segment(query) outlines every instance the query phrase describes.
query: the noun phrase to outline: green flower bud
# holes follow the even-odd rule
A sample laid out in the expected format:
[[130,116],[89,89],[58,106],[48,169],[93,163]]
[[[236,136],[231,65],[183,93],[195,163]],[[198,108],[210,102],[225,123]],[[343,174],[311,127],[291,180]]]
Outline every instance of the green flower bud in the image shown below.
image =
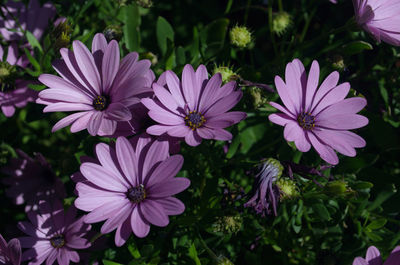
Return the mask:
[[233,265],[235,264],[226,257],[222,255],[221,254],[218,258],[217,264],[220,265]]
[[250,44],[252,40],[252,36],[250,31],[244,26],[236,26],[232,28],[230,32],[230,39],[232,44],[240,48],[245,48]]
[[240,230],[243,220],[241,216],[237,215],[238,216],[228,216],[218,217],[216,221],[212,226],[214,232],[221,232],[225,234],[229,234],[236,233]]
[[232,70],[229,66],[225,66],[221,65],[222,66],[216,66],[216,64],[213,70],[213,74],[220,73],[222,77],[222,82],[225,83],[229,82],[230,81],[235,81],[240,78],[240,76]]
[[261,161],[262,164],[266,164],[271,165],[275,168],[276,171],[274,175],[278,180],[282,175],[284,168],[281,164],[279,160],[273,158],[269,158]]
[[257,87],[250,87],[249,90],[250,90],[250,94],[252,98],[252,101],[254,108],[259,108],[267,104],[268,102],[268,101],[265,94],[265,90],[261,88]]
[[152,65],[156,65],[158,63],[158,59],[157,55],[156,55],[151,52],[144,52],[146,53],[141,53],[140,56],[141,61],[142,59],[146,59],[150,60]]
[[144,8],[150,8],[153,4],[154,3],[150,0],[135,0],[135,3],[140,6]]
[[66,19],[65,18],[65,22],[61,22],[57,25],[55,27],[51,33],[51,40],[52,38],[54,44],[53,48],[57,51],[61,49],[62,48],[68,48],[69,45],[71,40],[71,36],[72,30]]
[[332,181],[326,184],[324,188],[324,192],[328,195],[332,196],[343,195],[347,193],[349,191],[351,191],[352,190],[348,188],[347,183],[347,182],[340,180],[334,180],[336,181]]
[[2,92],[8,91],[13,89],[15,86],[15,80],[17,77],[17,69],[15,65],[11,65],[6,61],[0,61],[0,88]]
[[282,11],[283,12],[280,12],[273,14],[272,23],[272,31],[278,35],[280,36],[281,35],[287,30],[292,23],[292,19],[290,15],[286,12]]
[[332,59],[332,66],[335,70],[342,71],[343,71],[346,66],[344,62],[343,57],[340,55],[334,55]]
[[104,29],[103,33],[108,42],[114,39],[114,40],[119,41],[121,40],[123,32],[121,26],[117,25],[109,25]]
[[295,181],[289,178],[279,178],[275,183],[278,187],[280,191],[282,200],[288,199],[292,199],[297,197],[300,195],[296,184]]

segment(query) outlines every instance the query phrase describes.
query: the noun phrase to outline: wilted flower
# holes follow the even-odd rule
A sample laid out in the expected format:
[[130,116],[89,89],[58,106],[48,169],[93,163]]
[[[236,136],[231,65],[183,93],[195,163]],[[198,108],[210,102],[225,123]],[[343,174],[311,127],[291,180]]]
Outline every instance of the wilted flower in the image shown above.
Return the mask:
[[174,215],[181,214],[185,208],[181,201],[172,196],[186,189],[191,182],[185,178],[175,178],[183,163],[183,158],[180,154],[169,157],[168,150],[168,142],[156,140],[149,143],[147,139],[137,141],[134,148],[125,137],[119,137],[116,142],[116,149],[103,143],[97,144],[96,149],[97,158],[101,163],[87,162],[82,164],[80,170],[85,180],[76,185],[78,197],[75,201],[76,208],[90,212],[85,218],[85,222],[94,223],[106,220],[100,231],[105,234],[117,229],[115,236],[115,244],[119,246],[123,245],[129,237],[132,231],[139,237],[146,237],[150,230],[150,224],[163,227],[169,224],[168,215]]
[[20,30],[29,31],[39,40],[40,40],[44,32],[49,25],[49,20],[55,16],[56,10],[53,4],[49,2],[44,4],[41,8],[39,0],[30,0],[28,7],[22,2],[8,1],[5,5],[1,7],[2,11],[6,19],[0,16],[0,33],[6,41],[17,41],[23,38],[25,34]]
[[274,102],[269,104],[284,113],[270,114],[268,119],[272,122],[285,127],[284,132],[284,136],[287,141],[294,141],[299,151],[304,152],[309,151],[312,145],[324,161],[334,165],[338,164],[339,160],[334,150],[336,150],[344,155],[353,157],[357,154],[354,148],[364,147],[366,144],[363,138],[348,130],[362,127],[368,124],[368,118],[357,114],[367,103],[365,99],[360,97],[356,97],[345,99],[350,89],[350,84],[346,82],[337,86],[339,78],[339,73],[335,71],[327,77],[317,90],[320,70],[317,61],[313,61],[308,78],[303,65],[297,58],[292,62],[287,64],[285,73],[286,83],[278,76],[275,77],[275,84],[279,95],[284,105],[284,107]]
[[232,44],[240,48],[244,48],[248,46],[251,42],[252,40],[252,36],[250,31],[244,26],[236,26],[231,29],[229,34],[230,38]]
[[4,238],[0,235],[0,264],[9,265],[20,265],[21,261],[21,247],[20,242],[19,240],[15,238],[11,240],[7,243]]
[[19,205],[27,203],[26,211],[36,207],[40,200],[53,200],[57,198],[61,199],[65,197],[64,185],[51,169],[51,167],[41,153],[36,153],[34,158],[29,157],[27,154],[20,150],[16,150],[16,151],[20,158],[11,158],[9,164],[1,169],[1,172],[10,176],[10,177],[2,179],[3,183],[10,186],[6,191],[7,196],[12,198],[15,204]]
[[273,14],[272,23],[272,31],[278,35],[282,35],[288,28],[291,25],[292,21],[291,17],[287,12],[281,11],[283,12],[280,12]]
[[186,65],[183,70],[181,82],[173,71],[168,71],[159,78],[158,82],[153,84],[154,93],[156,97],[154,99],[146,98],[141,101],[149,110],[149,116],[155,121],[159,123],[148,128],[147,133],[154,135],[160,135],[166,133],[173,137],[185,137],[186,143],[192,146],[196,146],[200,144],[203,139],[228,140],[232,139],[232,134],[223,129],[237,123],[246,117],[246,113],[237,111],[227,112],[239,102],[243,93],[239,90],[235,90],[235,82],[230,82],[221,87],[222,78],[220,74],[216,74],[208,80],[208,75],[207,70],[204,65],[200,65],[195,73],[191,65]]
[[360,26],[374,37],[378,42],[383,41],[396,46],[400,46],[400,23],[399,19],[400,9],[399,0],[376,1],[378,0],[353,0],[356,21]]
[[87,249],[91,244],[85,237],[91,226],[83,222],[83,217],[76,219],[76,208],[72,205],[65,214],[63,206],[59,201],[47,202],[41,200],[38,213],[32,211],[27,213],[30,222],[24,221],[18,223],[18,228],[29,236],[19,238],[23,248],[30,248],[22,254],[22,261],[30,260],[29,265],[46,263],[48,265],[52,265],[57,259],[58,265],[68,265],[71,261],[76,263],[80,261],[79,255],[75,249]]
[[73,41],[73,51],[64,48],[60,50],[63,60],[56,61],[52,66],[62,77],[43,73],[38,79],[49,88],[40,92],[37,103],[45,104],[44,112],[73,111],[79,111],[64,118],[54,125],[52,132],[72,124],[70,132],[78,132],[86,128],[91,135],[112,135],[116,130],[118,123],[129,122],[133,117],[129,108],[140,102],[140,97],[151,92],[151,84],[155,76],[150,69],[150,62],[146,60],[138,61],[138,54],[134,52],[130,53],[120,61],[119,44],[114,40],[107,44],[104,34],[95,34],[92,45],[92,54],[81,41]]
[[277,215],[277,207],[280,194],[279,188],[274,184],[282,174],[283,168],[279,161],[275,159],[269,158],[259,165],[258,166],[259,173],[256,176],[256,181],[252,192],[253,196],[248,202],[244,204],[244,207],[253,207],[255,211],[263,216],[267,215],[271,213],[271,206],[272,204],[272,209],[275,216]]
[[397,246],[391,253],[385,262],[383,263],[381,255],[379,251],[376,247],[372,246],[370,247],[369,247],[367,251],[366,257],[365,259],[361,257],[356,257],[353,262],[353,265],[396,265],[400,264],[400,246]]
[[19,56],[18,51],[18,47],[16,43],[12,43],[8,48],[7,58],[4,62],[3,59],[4,51],[2,46],[0,44],[0,106],[2,111],[6,117],[11,117],[15,112],[15,108],[18,107],[20,108],[26,106],[28,102],[34,101],[37,97],[37,92],[29,88],[28,87],[29,81],[23,80],[18,78],[18,67],[25,68],[29,62],[25,56]]

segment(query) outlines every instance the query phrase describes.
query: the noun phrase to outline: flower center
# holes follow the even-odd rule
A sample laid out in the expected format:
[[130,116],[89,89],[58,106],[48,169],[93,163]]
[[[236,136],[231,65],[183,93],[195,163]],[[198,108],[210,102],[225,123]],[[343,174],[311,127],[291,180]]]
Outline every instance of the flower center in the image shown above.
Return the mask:
[[56,236],[50,239],[50,242],[53,247],[58,249],[59,248],[63,247],[65,244],[64,236],[62,235],[56,235]]
[[190,127],[193,131],[194,130],[202,126],[206,121],[206,120],[203,115],[199,112],[195,111],[190,111],[188,115],[185,118],[186,125]]
[[97,96],[93,101],[93,108],[94,106],[95,110],[99,110],[100,111],[106,109],[108,105],[108,101],[106,96]]
[[141,185],[131,188],[129,188],[127,192],[127,196],[129,199],[131,201],[135,203],[139,203],[142,201],[146,198],[146,192],[144,187],[141,183]]
[[312,130],[315,126],[315,117],[310,114],[312,113],[306,113],[302,112],[302,113],[298,115],[297,119],[298,123],[303,129],[308,130]]

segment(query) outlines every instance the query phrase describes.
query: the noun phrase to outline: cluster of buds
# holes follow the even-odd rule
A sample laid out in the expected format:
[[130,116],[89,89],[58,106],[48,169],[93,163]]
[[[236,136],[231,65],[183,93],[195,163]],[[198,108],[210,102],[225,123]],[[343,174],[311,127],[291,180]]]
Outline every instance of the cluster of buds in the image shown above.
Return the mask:
[[241,228],[243,220],[241,216],[240,215],[237,215],[233,216],[226,216],[218,217],[215,223],[213,223],[212,227],[214,232],[221,232],[225,234],[236,234]]
[[51,33],[51,37],[53,41],[54,45],[55,46],[53,46],[56,51],[60,50],[62,48],[68,48],[69,45],[71,40],[71,36],[72,30],[66,18],[61,18],[55,22],[55,26],[52,32]]

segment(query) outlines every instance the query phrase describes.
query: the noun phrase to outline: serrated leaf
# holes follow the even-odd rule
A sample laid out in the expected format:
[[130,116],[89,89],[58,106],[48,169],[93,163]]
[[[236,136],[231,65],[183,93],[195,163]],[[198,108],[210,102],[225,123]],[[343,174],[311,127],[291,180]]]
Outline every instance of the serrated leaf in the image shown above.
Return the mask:
[[165,55],[167,51],[167,40],[169,40],[174,43],[174,31],[172,27],[166,19],[160,16],[157,20],[156,26],[156,30],[157,42],[159,47],[162,54],[163,55]]

